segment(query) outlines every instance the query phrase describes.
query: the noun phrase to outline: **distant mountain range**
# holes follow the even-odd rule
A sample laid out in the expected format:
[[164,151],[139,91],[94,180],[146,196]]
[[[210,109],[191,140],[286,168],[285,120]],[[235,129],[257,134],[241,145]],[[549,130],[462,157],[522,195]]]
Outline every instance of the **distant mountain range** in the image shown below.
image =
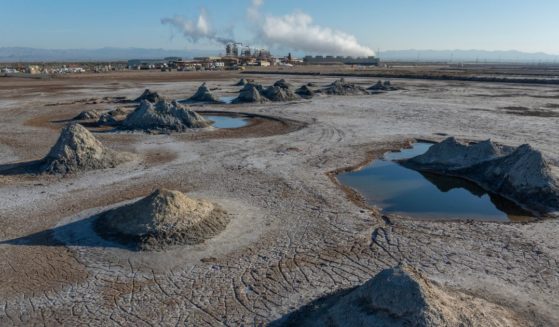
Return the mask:
[[404,50],[384,51],[379,54],[380,60],[395,61],[431,61],[458,62],[462,61],[467,62],[522,62],[530,63],[539,62],[547,62],[545,63],[555,62],[559,63],[559,55],[554,55],[540,52],[536,53],[530,53],[512,50],[510,51],[496,51],[474,50],[417,50],[411,49],[409,50]]
[[[0,47],[0,62],[42,62],[63,61],[67,62],[74,61],[116,61],[134,59],[157,59],[175,56],[185,58],[190,58],[198,56],[207,56],[219,54],[219,50],[179,50],[136,48],[120,48],[108,47],[96,49],[44,49],[24,47]],[[380,60],[393,61],[431,61],[458,62],[462,61],[473,62],[525,62],[529,63],[544,62],[554,62],[559,63],[559,55],[555,55],[543,53],[531,53],[515,51],[455,50],[401,50],[383,51],[379,54]]]
[[108,47],[96,49],[45,49],[22,47],[0,47],[0,62],[45,62],[62,61],[66,62],[87,61],[117,61],[133,59],[159,59],[167,57],[178,57],[189,58],[197,56],[204,56],[215,55],[217,51],[207,50],[178,50],[158,49],[136,48],[118,48]]

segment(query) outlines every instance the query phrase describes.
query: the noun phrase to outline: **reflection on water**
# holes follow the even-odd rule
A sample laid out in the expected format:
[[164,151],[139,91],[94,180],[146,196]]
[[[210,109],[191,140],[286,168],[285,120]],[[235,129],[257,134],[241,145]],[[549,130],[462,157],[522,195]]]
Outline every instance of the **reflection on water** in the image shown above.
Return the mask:
[[[190,100],[189,98],[185,99],[181,99],[177,101],[180,103],[187,104],[195,104],[214,103],[212,102],[207,102],[194,100]],[[225,104],[231,104],[231,102],[238,96],[219,96],[219,101]]]
[[219,115],[202,115],[207,119],[213,121],[212,126],[218,128],[237,128],[242,127],[248,125],[249,119],[242,117],[223,116]]
[[484,189],[471,182],[458,178],[419,172],[402,166],[392,160],[410,158],[426,152],[431,145],[430,143],[418,142],[410,149],[385,154],[382,159],[376,160],[361,170],[341,174],[337,177],[341,183],[355,189],[363,195],[368,204],[380,207],[386,213],[400,214],[416,218],[433,219],[472,219],[498,221],[517,220],[529,220],[530,214],[508,200],[496,195],[487,193]]

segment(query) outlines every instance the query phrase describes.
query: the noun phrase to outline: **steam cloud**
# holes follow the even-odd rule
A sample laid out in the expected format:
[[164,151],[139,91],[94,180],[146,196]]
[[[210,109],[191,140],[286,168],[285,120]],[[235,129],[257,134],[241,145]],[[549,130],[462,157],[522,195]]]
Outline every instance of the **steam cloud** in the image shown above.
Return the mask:
[[267,16],[264,20],[261,26],[260,37],[262,41],[272,46],[278,46],[312,53],[353,56],[370,56],[374,55],[374,51],[366,46],[360,45],[354,36],[343,32],[320,26],[313,24],[312,17],[302,12],[295,12],[291,14],[279,17]]
[[[341,31],[313,24],[313,18],[304,12],[296,11],[289,15],[279,16],[263,15],[260,10],[264,0],[252,0],[251,4],[247,9],[247,17],[252,21],[257,32],[257,37],[259,41],[269,46],[298,51],[302,51],[311,54],[321,54],[355,56],[374,56],[374,51],[370,48],[360,44],[354,36]],[[170,25],[182,33],[186,39],[194,43],[202,39],[206,39],[225,44],[234,41],[228,38],[217,36],[211,27],[206,11],[202,10],[196,20],[189,20],[181,16],[161,19],[161,23]]]
[[225,44],[229,42],[233,42],[233,40],[215,35],[217,34],[212,29],[206,11],[202,9],[196,21],[190,20],[178,15],[171,18],[162,18],[161,23],[165,25],[169,25],[181,32],[186,39],[194,43],[195,43],[202,39],[206,39]]
[[252,0],[251,5],[247,10],[247,15],[250,19],[254,21],[258,21],[261,15],[259,10],[263,3],[263,0]]

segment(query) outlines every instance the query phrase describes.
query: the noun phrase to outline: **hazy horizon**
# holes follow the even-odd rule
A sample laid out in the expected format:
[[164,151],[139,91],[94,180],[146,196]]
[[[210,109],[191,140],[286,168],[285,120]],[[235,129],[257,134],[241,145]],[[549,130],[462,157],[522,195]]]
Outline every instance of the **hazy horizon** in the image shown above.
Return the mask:
[[[0,47],[0,62],[6,63],[23,62],[45,62],[66,61],[70,62],[83,61],[123,61],[133,59],[161,59],[167,57],[175,57],[190,58],[198,56],[209,56],[223,54],[224,49],[192,50],[178,49],[150,49],[133,47],[129,48],[122,48],[108,47],[92,49],[45,49],[21,47]],[[386,61],[449,62],[481,62],[526,63],[559,63],[559,55],[553,55],[542,53],[529,53],[514,51],[455,50],[429,50],[409,49],[407,50],[389,50],[381,52],[379,58]],[[274,53],[278,57],[284,56],[288,53]],[[301,54],[293,53],[296,57]]]
[[[88,50],[111,49],[146,49],[153,50],[176,51],[193,51],[224,52],[224,47],[206,48],[156,48],[158,47],[151,48],[140,46],[121,47],[115,46],[87,47],[81,47],[77,48],[69,47],[63,47],[59,48],[51,47],[34,47],[23,45],[1,45],[0,48],[24,48],[46,50]],[[559,56],[559,53],[553,53],[542,51],[524,51],[516,49],[493,50],[489,49],[473,48],[440,48],[442,49],[434,48],[402,48],[398,49],[377,49],[375,52],[375,56],[379,53],[402,51],[447,51],[451,52],[470,51],[497,52],[517,52],[527,54],[543,54],[551,56]],[[286,51],[296,53],[296,51]]]

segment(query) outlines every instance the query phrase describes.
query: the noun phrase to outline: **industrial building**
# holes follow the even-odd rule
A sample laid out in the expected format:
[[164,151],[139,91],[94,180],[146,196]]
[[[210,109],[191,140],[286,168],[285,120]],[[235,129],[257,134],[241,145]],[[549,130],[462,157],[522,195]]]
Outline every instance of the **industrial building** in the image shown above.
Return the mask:
[[291,66],[295,64],[322,65],[340,65],[338,64],[368,66],[377,66],[380,60],[374,56],[366,57],[321,56],[308,56],[303,59],[294,58],[290,53],[285,57],[273,57],[271,53],[268,49],[264,49],[252,48],[237,42],[230,42],[225,45],[225,56],[220,56],[195,57],[191,61],[177,57],[170,57],[162,59],[134,59],[128,61],[128,69],[156,69],[167,70],[176,69],[180,71],[221,70],[231,70],[240,69],[244,66],[257,66],[266,67],[274,65]]
[[239,55],[239,50],[240,50],[238,46],[243,44],[239,43],[232,43],[232,42],[226,44],[226,57],[238,57]]
[[213,57],[195,58],[193,59],[198,61],[218,63],[217,62],[222,63],[221,67],[228,69],[237,69],[242,66],[269,66],[276,62],[268,49],[256,49],[258,48],[251,49],[250,46],[237,42],[230,42],[225,45],[225,56],[221,57]]
[[225,49],[225,56],[228,57],[254,58],[259,59],[270,59],[272,56],[269,50],[265,49],[252,49],[247,45],[243,46],[243,43],[237,43],[231,42],[226,44]]
[[160,69],[162,67],[167,64],[167,62],[171,60],[163,59],[130,59],[132,60],[128,60],[128,68],[134,70]]

